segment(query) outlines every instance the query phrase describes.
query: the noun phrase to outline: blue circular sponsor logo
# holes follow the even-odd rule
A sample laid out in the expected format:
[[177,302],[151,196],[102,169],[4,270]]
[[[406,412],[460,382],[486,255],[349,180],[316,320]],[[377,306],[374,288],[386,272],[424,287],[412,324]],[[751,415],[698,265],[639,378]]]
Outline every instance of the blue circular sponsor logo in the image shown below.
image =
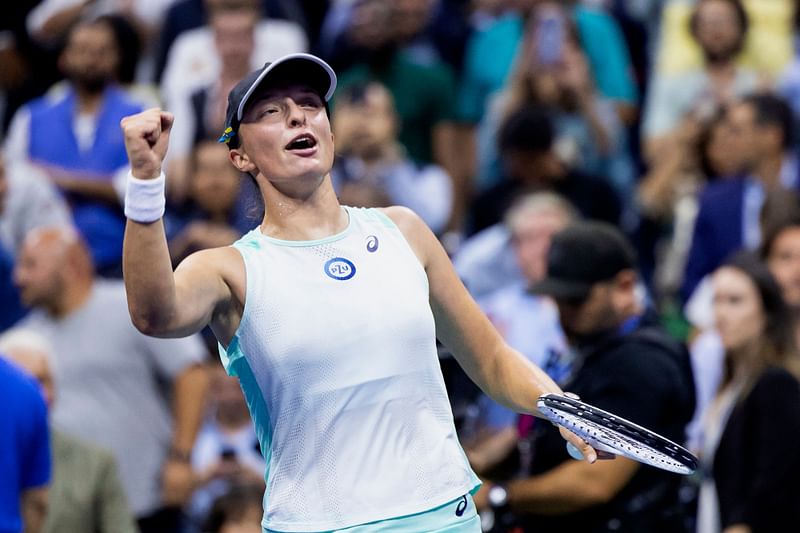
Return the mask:
[[372,253],[376,251],[377,251],[379,243],[377,236],[373,235],[370,235],[367,239],[367,243],[366,248],[368,252]]
[[330,277],[337,280],[346,280],[350,279],[355,275],[356,271],[355,265],[350,260],[340,257],[336,257],[327,261],[324,266],[325,273]]

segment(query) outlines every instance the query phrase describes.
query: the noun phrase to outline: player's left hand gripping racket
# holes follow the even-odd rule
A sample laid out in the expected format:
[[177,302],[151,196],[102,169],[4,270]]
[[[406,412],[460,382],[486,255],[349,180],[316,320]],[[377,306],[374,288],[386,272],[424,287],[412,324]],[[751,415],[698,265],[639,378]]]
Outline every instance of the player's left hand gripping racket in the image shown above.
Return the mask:
[[538,397],[537,409],[552,422],[567,429],[581,438],[597,450],[623,456],[668,471],[686,475],[694,473],[698,466],[698,459],[683,447],[645,428],[617,416],[568,396],[550,393]]

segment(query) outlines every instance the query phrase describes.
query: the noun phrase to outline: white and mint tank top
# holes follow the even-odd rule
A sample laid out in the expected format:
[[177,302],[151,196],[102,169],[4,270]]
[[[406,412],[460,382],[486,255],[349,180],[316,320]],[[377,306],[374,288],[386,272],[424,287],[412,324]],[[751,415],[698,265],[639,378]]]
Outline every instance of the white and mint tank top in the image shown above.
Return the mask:
[[430,306],[426,273],[401,231],[379,210],[348,208],[349,225],[342,233],[316,241],[283,241],[264,236],[257,227],[233,245],[243,256],[246,269],[246,301],[240,327],[227,349],[220,352],[228,374],[238,376],[257,430],[266,463],[263,527],[280,531],[325,531],[424,511],[448,502],[474,488],[479,482],[469,466],[458,441],[436,351],[434,321]]

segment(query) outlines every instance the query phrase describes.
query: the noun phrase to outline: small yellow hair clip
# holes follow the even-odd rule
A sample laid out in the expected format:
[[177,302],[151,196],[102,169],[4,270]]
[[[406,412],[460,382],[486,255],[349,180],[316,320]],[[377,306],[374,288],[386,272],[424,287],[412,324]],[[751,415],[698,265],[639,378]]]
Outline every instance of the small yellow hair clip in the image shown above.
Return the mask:
[[235,133],[232,128],[233,127],[227,127],[224,131],[223,133],[218,140],[218,142],[223,143],[229,143],[231,139],[235,134]]

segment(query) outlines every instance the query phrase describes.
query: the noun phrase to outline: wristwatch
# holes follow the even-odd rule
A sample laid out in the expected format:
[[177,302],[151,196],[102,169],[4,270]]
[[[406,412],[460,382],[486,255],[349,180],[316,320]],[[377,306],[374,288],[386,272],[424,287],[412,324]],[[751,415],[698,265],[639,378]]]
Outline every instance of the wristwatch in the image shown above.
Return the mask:
[[501,509],[507,506],[508,502],[508,494],[507,490],[504,486],[500,485],[493,485],[489,490],[487,496],[490,506],[494,509]]

